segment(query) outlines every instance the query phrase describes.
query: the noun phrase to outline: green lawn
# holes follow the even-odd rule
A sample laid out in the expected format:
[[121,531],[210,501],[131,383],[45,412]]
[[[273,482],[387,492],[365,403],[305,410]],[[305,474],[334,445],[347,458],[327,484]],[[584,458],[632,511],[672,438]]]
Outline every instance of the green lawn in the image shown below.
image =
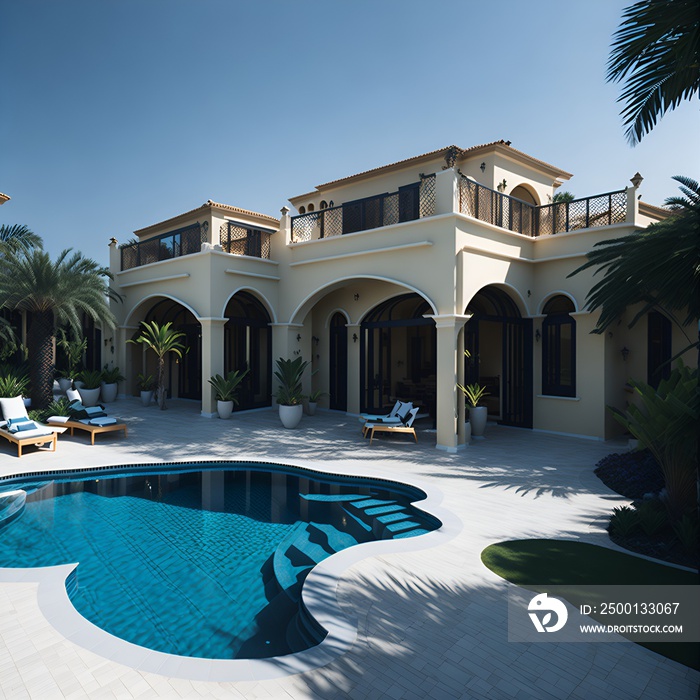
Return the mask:
[[[582,585],[698,585],[700,581],[699,575],[594,545],[572,541],[546,540],[516,540],[491,545],[482,552],[481,559],[487,567],[503,578],[522,587],[544,593],[548,586],[572,586],[571,604],[577,604],[586,598],[577,599],[575,587]],[[665,643],[643,642],[642,646],[695,669],[700,669],[700,643]]]

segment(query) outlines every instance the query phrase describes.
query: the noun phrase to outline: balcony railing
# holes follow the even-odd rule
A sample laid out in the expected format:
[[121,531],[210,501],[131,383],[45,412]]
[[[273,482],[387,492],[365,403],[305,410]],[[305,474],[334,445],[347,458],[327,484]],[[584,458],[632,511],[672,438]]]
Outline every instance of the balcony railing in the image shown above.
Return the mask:
[[627,191],[622,190],[567,202],[558,202],[541,206],[534,205],[493,190],[463,176],[460,176],[459,188],[460,192],[460,212],[497,226],[526,235],[534,237],[625,222],[627,209]]
[[307,213],[292,217],[292,242],[308,241],[317,238],[325,238],[388,226],[433,215],[435,211],[435,174],[422,177],[419,182],[401,188],[396,192],[382,194]]
[[125,270],[160,261],[195,253],[201,251],[201,244],[207,240],[204,228],[198,223],[146,240],[128,244],[121,247],[121,269]]
[[238,222],[228,221],[220,226],[220,243],[224,251],[231,254],[242,255],[270,259],[270,237],[274,231],[264,229],[249,227]]

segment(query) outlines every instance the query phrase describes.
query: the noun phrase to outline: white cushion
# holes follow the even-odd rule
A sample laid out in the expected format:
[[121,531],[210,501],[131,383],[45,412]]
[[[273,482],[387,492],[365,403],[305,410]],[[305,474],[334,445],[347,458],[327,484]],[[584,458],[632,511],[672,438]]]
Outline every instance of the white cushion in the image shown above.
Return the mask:
[[78,390],[72,389],[68,389],[66,392],[66,396],[71,403],[72,401],[76,400],[80,401],[81,399],[80,392],[79,394]]
[[27,419],[28,415],[21,395],[13,398],[0,398],[0,408],[2,411],[3,416],[5,420],[25,417]]
[[50,424],[52,423],[55,424],[63,424],[69,421],[70,419],[69,417],[61,416],[51,416],[45,421]]

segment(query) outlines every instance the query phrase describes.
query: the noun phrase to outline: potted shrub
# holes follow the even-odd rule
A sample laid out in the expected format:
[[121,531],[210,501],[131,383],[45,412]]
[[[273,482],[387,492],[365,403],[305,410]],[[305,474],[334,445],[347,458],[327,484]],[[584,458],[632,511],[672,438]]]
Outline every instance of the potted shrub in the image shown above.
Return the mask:
[[140,373],[137,375],[136,382],[140,391],[140,395],[143,406],[147,406],[152,402],[156,386],[156,381],[152,375],[145,375]]
[[238,405],[237,394],[239,385],[248,373],[249,370],[245,370],[241,374],[240,370],[230,371],[225,377],[217,374],[208,380],[215,392],[217,401],[217,411],[220,419],[228,419],[231,415],[234,405]]
[[126,379],[121,373],[118,367],[109,368],[106,364],[102,372],[101,398],[104,403],[112,402],[116,400],[118,391],[118,383]]
[[325,392],[319,391],[313,391],[308,397],[308,402],[307,406],[308,414],[312,416],[315,415],[317,404],[320,398],[323,396],[329,395]]
[[82,385],[78,389],[81,397],[81,401],[84,406],[89,407],[97,405],[100,396],[102,379],[102,373],[97,370],[85,370],[80,373],[78,378]]
[[485,431],[487,419],[487,407],[478,405],[481,399],[488,394],[485,387],[475,383],[465,386],[457,385],[459,389],[463,392],[470,406],[469,413],[471,428],[471,436],[477,438],[483,438]]
[[301,420],[303,413],[303,401],[304,397],[301,384],[303,373],[309,363],[300,356],[293,360],[279,358],[276,362],[277,369],[274,374],[279,383],[276,396],[276,400],[279,405],[279,416],[285,428],[295,428]]
[[87,348],[87,338],[70,340],[63,329],[60,329],[56,341],[57,346],[64,352],[67,367],[60,373],[64,376],[58,376],[58,381],[60,389],[64,393],[73,386],[73,380],[77,378],[79,368],[83,355]]

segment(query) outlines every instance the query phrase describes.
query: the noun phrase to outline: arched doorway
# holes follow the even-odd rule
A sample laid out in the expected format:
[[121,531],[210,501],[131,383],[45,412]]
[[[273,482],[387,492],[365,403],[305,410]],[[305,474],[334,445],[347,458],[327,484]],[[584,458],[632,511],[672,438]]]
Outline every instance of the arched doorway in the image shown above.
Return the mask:
[[504,291],[495,287],[486,287],[478,292],[468,304],[466,313],[474,315],[465,327],[465,347],[471,355],[465,361],[465,382],[485,385],[489,394],[485,401],[491,417],[498,419],[501,424],[532,428],[533,379],[532,364],[532,320],[522,317],[516,304]]
[[347,411],[347,321],[343,313],[337,312],[333,316],[330,323],[330,332],[329,391],[330,395],[329,402],[329,409]]
[[397,399],[408,400],[423,406],[431,415],[435,416],[436,394],[436,333],[434,319],[422,317],[433,312],[427,301],[417,293],[409,293],[388,300],[375,307],[365,318],[361,325],[360,370],[361,384],[361,411],[379,411],[392,406]]
[[147,313],[144,320],[149,323],[155,321],[161,326],[170,321],[173,330],[183,333],[185,337],[178,341],[188,349],[180,359],[173,353],[168,353],[166,361],[166,384],[169,396],[188,399],[201,400],[202,395],[201,352],[201,325],[190,311],[179,303],[170,299],[163,299],[155,304]]
[[235,370],[250,370],[240,387],[238,395],[238,404],[233,410],[243,410],[271,406],[271,338],[270,317],[262,303],[254,295],[241,290],[229,300],[224,314],[228,320],[224,327],[224,369],[225,373]]

